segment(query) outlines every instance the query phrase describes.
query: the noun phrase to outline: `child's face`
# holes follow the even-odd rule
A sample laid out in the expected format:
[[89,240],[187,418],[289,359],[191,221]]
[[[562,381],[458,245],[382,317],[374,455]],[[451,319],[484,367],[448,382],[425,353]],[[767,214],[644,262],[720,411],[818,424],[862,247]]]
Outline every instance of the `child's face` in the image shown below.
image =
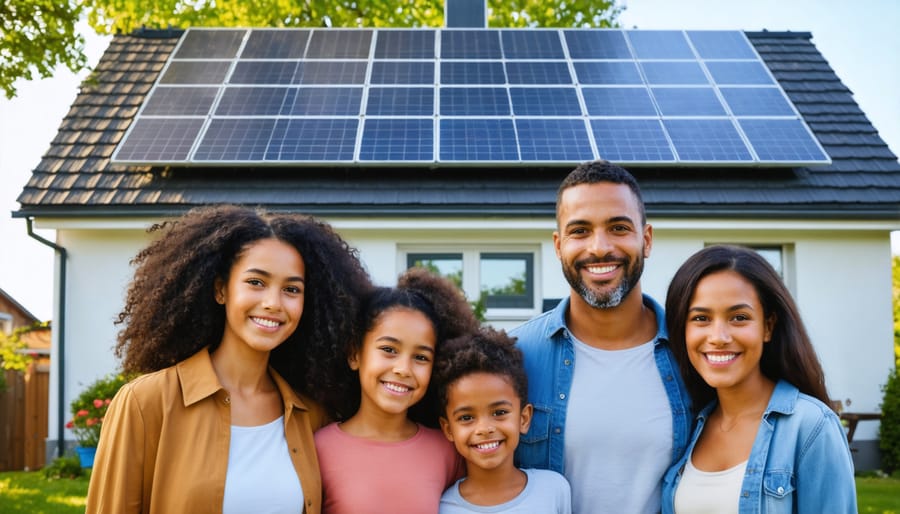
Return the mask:
[[431,321],[421,312],[405,308],[397,308],[383,312],[365,336],[361,350],[348,359],[351,369],[358,370],[362,394],[360,411],[365,412],[373,409],[382,413],[406,415],[406,411],[424,397],[430,381],[435,352],[436,334]]
[[448,402],[440,422],[446,437],[455,444],[456,450],[466,459],[471,475],[473,467],[485,470],[490,470],[505,466],[514,466],[513,455],[519,441],[519,435],[528,432],[533,407],[528,403],[524,408],[510,380],[503,375],[481,372],[476,372],[465,376],[451,384],[447,392]]

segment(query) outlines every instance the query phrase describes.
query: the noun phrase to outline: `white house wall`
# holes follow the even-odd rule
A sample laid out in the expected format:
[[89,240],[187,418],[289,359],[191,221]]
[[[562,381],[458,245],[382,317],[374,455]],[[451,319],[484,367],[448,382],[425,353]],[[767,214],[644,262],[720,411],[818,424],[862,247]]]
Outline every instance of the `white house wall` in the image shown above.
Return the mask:
[[[847,411],[877,411],[881,400],[881,384],[885,381],[893,354],[891,291],[890,229],[876,224],[857,226],[832,223],[722,222],[708,229],[709,221],[649,220],[654,226],[654,246],[645,266],[643,289],[662,303],[669,280],[684,259],[707,244],[717,242],[782,245],[786,248],[786,279],[799,304],[824,367],[832,396],[843,401]],[[69,251],[66,326],[66,407],[87,383],[115,369],[117,362],[112,352],[118,327],[112,323],[122,306],[126,285],[133,271],[128,262],[147,242],[146,221],[122,223],[67,220],[42,224],[40,228],[57,229],[57,242]],[[562,297],[569,294],[552,243],[553,220],[468,219],[464,220],[405,220],[339,219],[329,220],[356,249],[376,284],[391,285],[404,265],[398,250],[413,245],[438,248],[505,246],[535,249],[535,292],[538,299]],[[55,384],[59,374],[52,370],[49,432],[54,440],[57,426]],[[855,440],[876,439],[876,423],[860,423]],[[523,319],[504,319],[494,324],[508,329]],[[55,354],[58,344],[54,339],[54,367],[59,362]]]

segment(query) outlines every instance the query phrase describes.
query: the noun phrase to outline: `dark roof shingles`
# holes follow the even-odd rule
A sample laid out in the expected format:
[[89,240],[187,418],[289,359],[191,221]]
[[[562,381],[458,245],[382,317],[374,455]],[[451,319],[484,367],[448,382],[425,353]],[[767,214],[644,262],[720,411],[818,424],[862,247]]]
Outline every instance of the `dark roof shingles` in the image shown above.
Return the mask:
[[[51,211],[79,215],[80,206],[120,212],[122,208],[186,208],[203,203],[230,202],[294,207],[312,212],[365,212],[368,208],[400,213],[426,209],[436,212],[487,212],[493,209],[532,214],[552,212],[556,186],[567,170],[515,170],[466,173],[455,170],[399,171],[379,168],[380,178],[371,170],[281,170],[242,174],[235,169],[172,170],[164,175],[147,167],[113,165],[109,159],[178,41],[176,37],[151,37],[116,35],[60,125],[58,133],[18,199],[23,213]],[[810,33],[746,33],[771,71],[833,159],[832,165],[788,170],[762,170],[757,174],[728,170],[636,169],[650,212],[699,214],[712,206],[728,212],[774,211],[783,213],[822,210],[835,213],[850,208],[866,213],[900,212],[900,165],[829,65],[810,40]]]

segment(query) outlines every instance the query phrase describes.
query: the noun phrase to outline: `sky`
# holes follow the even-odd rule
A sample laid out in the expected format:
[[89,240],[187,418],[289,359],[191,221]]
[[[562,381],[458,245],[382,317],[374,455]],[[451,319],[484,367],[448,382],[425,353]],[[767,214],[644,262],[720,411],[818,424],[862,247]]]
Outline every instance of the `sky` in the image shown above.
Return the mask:
[[[855,99],[895,154],[900,154],[900,57],[900,0],[694,0],[618,0],[626,9],[619,19],[624,28],[659,29],[722,29],[812,32],[814,43],[846,86],[854,93]],[[54,262],[53,250],[27,236],[25,220],[10,215],[20,207],[16,199],[54,137],[87,72],[76,75],[63,68],[48,79],[18,83],[19,95],[11,101],[0,95],[0,287],[40,320],[52,318]],[[87,37],[86,51],[91,66],[95,65],[109,42],[109,38],[97,36],[85,25],[82,31]],[[36,234],[55,241],[54,231],[37,229]],[[893,239],[893,254],[900,254],[900,232]]]

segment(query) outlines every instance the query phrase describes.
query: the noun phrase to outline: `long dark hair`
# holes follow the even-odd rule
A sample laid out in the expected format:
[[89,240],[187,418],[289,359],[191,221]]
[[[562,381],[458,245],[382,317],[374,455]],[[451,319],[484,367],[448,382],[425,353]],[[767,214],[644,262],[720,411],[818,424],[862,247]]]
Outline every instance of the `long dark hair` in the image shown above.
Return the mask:
[[715,389],[709,386],[691,364],[687,354],[685,334],[690,304],[699,280],[713,273],[724,271],[736,272],[753,285],[762,306],[765,319],[775,318],[771,341],[764,345],[760,363],[761,372],[772,381],[785,380],[794,385],[802,392],[818,399],[827,405],[831,405],[825,384],[824,373],[793,298],[776,271],[763,257],[751,249],[727,245],[714,245],[701,250],[686,260],[676,273],[669,286],[666,301],[666,321],[671,346],[686,385],[694,401],[695,408],[700,409],[717,397]]

